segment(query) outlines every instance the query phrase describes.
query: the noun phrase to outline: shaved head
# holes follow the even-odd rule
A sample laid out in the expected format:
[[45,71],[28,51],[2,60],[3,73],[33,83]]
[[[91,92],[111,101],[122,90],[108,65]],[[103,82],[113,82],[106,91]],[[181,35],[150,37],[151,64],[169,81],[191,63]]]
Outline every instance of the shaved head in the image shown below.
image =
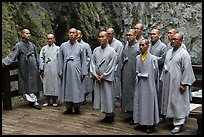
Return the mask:
[[144,27],[143,24],[139,23],[135,25],[135,29],[138,28],[141,30],[143,30]]
[[109,28],[105,31],[108,33],[110,32],[110,33],[114,34],[115,33],[113,28]]

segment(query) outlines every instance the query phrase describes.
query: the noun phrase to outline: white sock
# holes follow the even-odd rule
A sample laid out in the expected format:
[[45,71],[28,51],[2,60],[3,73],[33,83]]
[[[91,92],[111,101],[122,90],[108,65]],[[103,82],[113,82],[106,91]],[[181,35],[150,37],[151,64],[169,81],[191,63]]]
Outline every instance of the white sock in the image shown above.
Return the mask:
[[34,104],[34,106],[38,106],[40,104],[36,101]]

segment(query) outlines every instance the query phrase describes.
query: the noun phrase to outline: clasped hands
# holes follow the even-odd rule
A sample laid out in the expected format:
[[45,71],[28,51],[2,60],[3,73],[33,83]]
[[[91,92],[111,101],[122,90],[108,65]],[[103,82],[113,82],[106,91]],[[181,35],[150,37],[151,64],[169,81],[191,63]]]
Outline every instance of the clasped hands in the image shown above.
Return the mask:
[[101,74],[101,76],[97,75],[95,77],[96,81],[101,82],[103,79]]

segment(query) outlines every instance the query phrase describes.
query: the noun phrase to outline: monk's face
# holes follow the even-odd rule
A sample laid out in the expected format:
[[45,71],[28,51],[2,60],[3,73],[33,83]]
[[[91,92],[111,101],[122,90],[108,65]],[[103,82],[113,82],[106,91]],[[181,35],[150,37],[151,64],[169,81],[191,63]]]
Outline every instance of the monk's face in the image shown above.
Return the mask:
[[126,34],[127,41],[130,43],[133,43],[131,42],[135,41],[136,37],[134,33],[135,32],[130,31],[129,30]]
[[173,34],[172,40],[172,44],[173,48],[177,49],[181,46],[182,42],[181,37],[178,33],[174,35]]
[[108,41],[107,33],[105,31],[101,31],[103,32],[100,32],[98,38],[100,45],[103,45],[101,46],[106,45],[107,45]]
[[154,43],[156,43],[160,37],[159,30],[155,29],[153,29],[150,33],[151,42]]
[[173,35],[177,34],[176,33],[176,30],[172,29],[168,31],[168,39],[172,44],[172,39]]
[[23,32],[22,37],[28,40],[29,40],[30,36],[30,31],[28,29],[24,29]]
[[107,29],[107,31],[106,31],[108,36],[108,40],[110,43],[113,39],[114,35],[114,33],[112,29]]
[[71,28],[68,33],[69,39],[71,41],[75,41],[77,38],[77,30],[75,28]]
[[139,47],[142,54],[143,54],[148,50],[148,46],[145,42],[145,40],[141,40],[140,44],[139,42]]
[[140,24],[136,24],[134,28],[135,28],[135,35],[138,36],[142,34],[142,25]]
[[49,34],[48,36],[47,34],[47,39],[48,45],[52,45],[55,41],[54,35],[53,34]]
[[79,30],[77,36],[77,41],[80,42],[82,38],[82,34]]

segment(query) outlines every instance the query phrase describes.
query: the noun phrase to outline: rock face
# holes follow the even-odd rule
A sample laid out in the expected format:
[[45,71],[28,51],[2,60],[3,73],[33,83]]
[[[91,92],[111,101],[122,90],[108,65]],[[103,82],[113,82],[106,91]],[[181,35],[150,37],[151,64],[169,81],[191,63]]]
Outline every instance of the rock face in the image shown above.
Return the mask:
[[184,34],[184,42],[191,56],[193,64],[202,64],[202,2],[62,2],[2,2],[2,50],[3,56],[7,55],[18,40],[20,34],[20,30],[25,27],[31,30],[32,40],[39,49],[46,44],[46,33],[54,33],[56,37],[57,45],[59,45],[68,39],[67,32],[68,28],[75,27],[81,30],[84,35],[84,41],[89,42],[93,50],[98,44],[97,35],[99,31],[104,30],[109,27],[113,27],[116,32],[116,37],[125,43],[125,33],[128,29],[134,27],[135,23],[140,23],[144,24],[144,35],[148,37],[148,34],[152,28],[159,28],[162,34],[161,39],[164,43],[168,43],[167,34],[168,29],[175,27]]

